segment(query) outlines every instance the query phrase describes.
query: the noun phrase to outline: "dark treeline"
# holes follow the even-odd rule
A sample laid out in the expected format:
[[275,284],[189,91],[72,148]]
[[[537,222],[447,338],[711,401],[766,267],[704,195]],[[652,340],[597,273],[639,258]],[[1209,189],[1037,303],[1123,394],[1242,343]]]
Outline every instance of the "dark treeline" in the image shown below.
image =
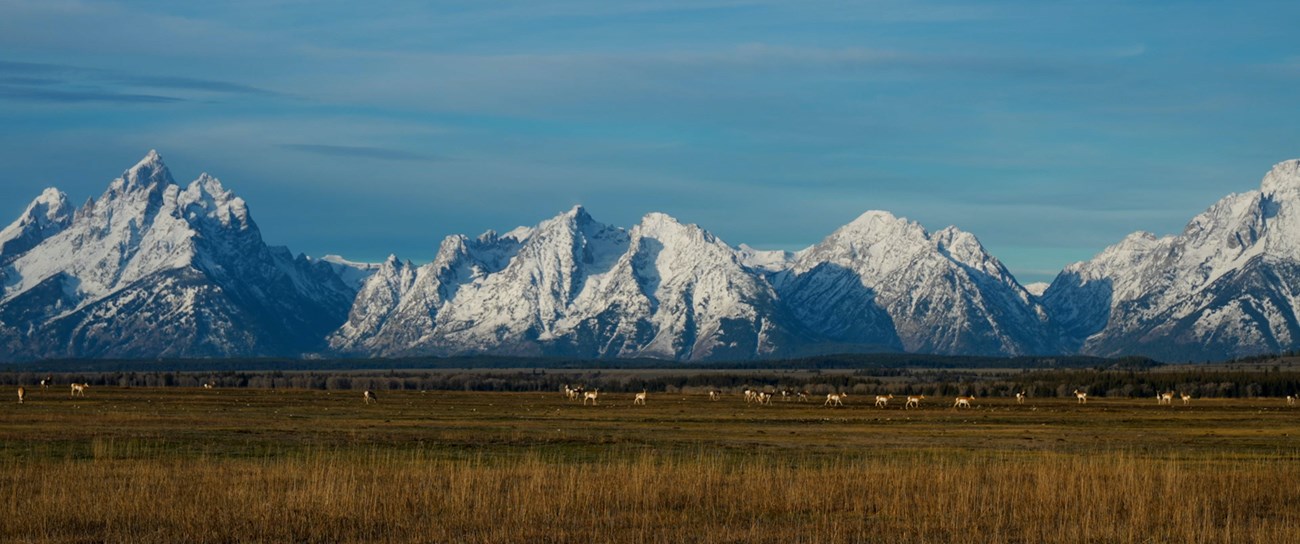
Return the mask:
[[898,353],[865,353],[810,356],[801,358],[688,363],[670,360],[650,359],[588,359],[486,356],[348,359],[303,359],[269,358],[119,360],[109,359],[66,359],[0,364],[0,369],[15,372],[49,373],[174,372],[186,373],[256,371],[318,371],[490,369],[530,369],[577,370],[594,368],[636,370],[689,369],[712,370],[820,370],[843,369],[1060,369],[1079,368],[1108,369],[1146,369],[1161,366],[1159,362],[1144,357],[1129,357],[1113,359],[1084,356],[1024,356],[1018,357],[952,356]]
[[694,373],[642,371],[490,370],[450,371],[391,370],[385,371],[338,371],[100,372],[40,373],[28,372],[0,372],[0,384],[32,387],[48,376],[60,393],[72,382],[118,387],[201,387],[208,382],[218,388],[357,390],[554,391],[568,385],[611,392],[642,391],[702,394],[713,388],[732,395],[746,388],[800,391],[821,395],[832,392],[847,392],[853,395],[888,394],[920,394],[937,397],[965,394],[980,397],[1007,397],[1024,390],[1031,397],[1070,397],[1076,388],[1096,397],[1152,397],[1164,391],[1178,391],[1198,397],[1246,398],[1290,396],[1300,391],[1300,371],[1240,370],[1137,371],[1133,370],[1023,370],[1000,372],[953,370],[861,369],[855,372],[785,371],[749,371]]

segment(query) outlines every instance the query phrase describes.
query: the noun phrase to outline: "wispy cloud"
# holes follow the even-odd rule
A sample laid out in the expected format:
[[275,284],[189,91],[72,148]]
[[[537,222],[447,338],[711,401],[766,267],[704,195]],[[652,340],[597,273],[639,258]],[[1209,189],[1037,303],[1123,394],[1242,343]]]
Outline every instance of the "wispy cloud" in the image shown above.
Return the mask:
[[292,144],[279,144],[280,148],[325,156],[404,161],[428,161],[437,160],[438,157],[430,155],[389,148],[339,145],[291,143]]
[[121,93],[112,91],[94,90],[71,90],[5,85],[0,85],[0,98],[28,101],[59,103],[89,103],[93,102],[108,103],[124,103],[137,104],[182,102],[182,98],[167,96],[143,94]]
[[172,96],[176,94],[196,93],[231,95],[279,96],[279,93],[239,83],[208,79],[128,73],[110,70],[69,65],[10,61],[0,61],[0,97],[16,100],[71,103],[88,102],[133,103],[166,103],[190,100],[196,96]]

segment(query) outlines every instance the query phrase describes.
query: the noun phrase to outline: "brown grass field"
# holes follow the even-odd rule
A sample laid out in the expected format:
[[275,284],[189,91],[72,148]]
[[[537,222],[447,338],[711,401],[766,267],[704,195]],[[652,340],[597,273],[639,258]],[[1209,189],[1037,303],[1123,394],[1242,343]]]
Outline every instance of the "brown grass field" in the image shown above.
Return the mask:
[[1205,542],[1268,543],[1300,541],[1300,408],[1288,408],[1281,399],[1195,399],[1191,406],[1157,406],[1155,399],[1092,399],[1085,407],[1070,399],[976,399],[974,409],[954,411],[951,398],[927,398],[922,409],[904,411],[900,397],[886,410],[872,407],[873,398],[850,396],[844,409],[777,399],[769,406],[748,405],[734,393],[715,403],[700,395],[650,394],[648,406],[632,406],[632,394],[601,394],[599,406],[582,406],[555,393],[381,392],[379,404],[364,406],[359,392],[287,390],[91,387],[85,398],[71,399],[64,388],[29,392],[22,406],[10,386],[0,407],[0,529],[2,542],[949,542]]

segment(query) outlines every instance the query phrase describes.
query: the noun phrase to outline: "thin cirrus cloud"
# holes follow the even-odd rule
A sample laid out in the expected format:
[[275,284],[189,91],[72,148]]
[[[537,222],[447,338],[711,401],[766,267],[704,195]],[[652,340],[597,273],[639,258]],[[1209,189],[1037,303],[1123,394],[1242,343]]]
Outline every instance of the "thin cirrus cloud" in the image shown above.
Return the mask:
[[87,102],[153,104],[181,102],[195,99],[193,92],[216,94],[272,97],[281,95],[272,91],[234,82],[196,78],[126,73],[117,71],[60,64],[7,61],[0,61],[0,98],[21,101],[64,103],[83,103]]
[[288,144],[279,144],[278,147],[289,150],[332,157],[346,157],[400,161],[427,161],[438,160],[435,156],[389,148],[376,147],[320,144],[290,143]]

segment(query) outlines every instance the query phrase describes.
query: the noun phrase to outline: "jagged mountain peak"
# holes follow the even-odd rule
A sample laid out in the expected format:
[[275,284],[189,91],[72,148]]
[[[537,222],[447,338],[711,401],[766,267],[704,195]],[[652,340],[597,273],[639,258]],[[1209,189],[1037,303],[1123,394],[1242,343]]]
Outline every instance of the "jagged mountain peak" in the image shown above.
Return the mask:
[[43,190],[41,194],[30,203],[22,214],[6,231],[22,224],[39,224],[43,225],[65,221],[73,215],[76,210],[70,205],[67,195],[56,188],[51,187]]
[[[357,285],[368,271],[357,269],[344,279],[340,266],[302,257],[296,258],[287,249],[265,245],[242,200],[206,173],[183,189],[176,184],[157,151],[153,151],[110,183],[103,197],[77,211],[56,234],[40,236],[28,251],[5,259],[3,296],[0,300],[0,344],[9,347],[12,357],[217,356],[296,354],[323,344],[324,336],[343,322]],[[22,329],[6,328],[16,316],[22,316]],[[40,200],[51,200],[54,193],[48,192]]]
[[20,254],[34,247],[42,241],[59,233],[71,223],[77,211],[69,203],[66,194],[54,188],[47,188],[29,204],[23,213],[12,223],[0,232],[0,266],[15,259]]
[[111,185],[111,189],[117,189],[123,191],[130,191],[145,188],[165,186],[175,184],[171,174],[157,150],[150,150],[144,158],[128,169]]
[[671,215],[661,212],[651,212],[646,214],[634,228],[643,235],[659,236],[685,234],[689,235],[693,234],[698,235],[711,242],[714,237],[696,224],[687,224],[683,223]]
[[1300,195],[1300,159],[1291,159],[1276,164],[1265,176],[1261,184],[1261,191],[1266,195],[1279,195],[1283,194],[1293,196]]

